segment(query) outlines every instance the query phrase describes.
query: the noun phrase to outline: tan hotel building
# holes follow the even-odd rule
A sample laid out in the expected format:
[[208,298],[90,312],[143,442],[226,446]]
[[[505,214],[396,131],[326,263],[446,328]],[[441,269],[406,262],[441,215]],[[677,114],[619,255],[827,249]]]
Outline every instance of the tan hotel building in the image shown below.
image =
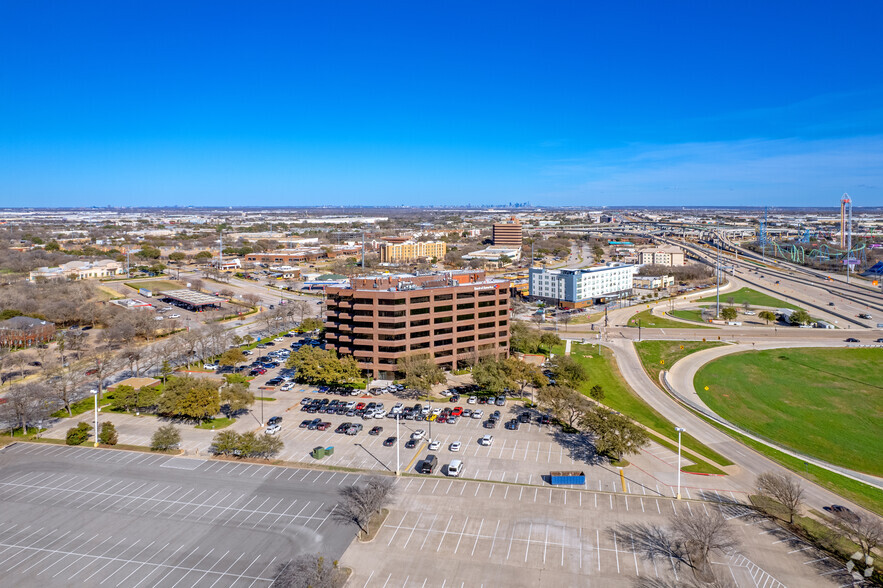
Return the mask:
[[376,379],[395,379],[397,359],[411,355],[427,355],[444,369],[452,369],[486,355],[507,356],[509,352],[509,281],[487,279],[483,271],[464,271],[414,275],[377,276],[351,279],[349,287],[327,287],[326,346],[335,349],[342,355],[352,355],[367,374]]
[[446,243],[442,241],[430,242],[406,241],[397,243],[393,242],[380,244],[380,259],[381,263],[390,263],[414,261],[423,258],[433,258],[444,259],[446,252]]

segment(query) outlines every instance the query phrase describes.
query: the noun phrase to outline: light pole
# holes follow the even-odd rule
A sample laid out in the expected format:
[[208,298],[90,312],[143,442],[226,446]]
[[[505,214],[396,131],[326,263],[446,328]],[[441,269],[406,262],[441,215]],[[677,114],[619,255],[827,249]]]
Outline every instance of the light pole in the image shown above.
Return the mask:
[[400,413],[398,413],[394,416],[396,416],[396,462],[396,477],[400,476],[400,428],[399,430]]
[[91,390],[94,397],[94,442],[93,446],[97,448],[99,444],[98,441],[98,390]]
[[678,478],[677,487],[677,493],[676,497],[679,501],[681,498],[681,436],[685,429],[681,427],[676,427],[676,431],[678,432],[678,465],[677,480]]

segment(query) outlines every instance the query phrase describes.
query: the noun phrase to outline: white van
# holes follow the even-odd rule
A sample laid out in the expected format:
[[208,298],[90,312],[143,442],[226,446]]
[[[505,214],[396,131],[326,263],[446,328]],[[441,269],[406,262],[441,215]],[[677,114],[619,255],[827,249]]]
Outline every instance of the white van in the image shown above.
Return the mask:
[[463,467],[463,463],[460,459],[452,460],[448,466],[447,475],[457,477],[461,474]]

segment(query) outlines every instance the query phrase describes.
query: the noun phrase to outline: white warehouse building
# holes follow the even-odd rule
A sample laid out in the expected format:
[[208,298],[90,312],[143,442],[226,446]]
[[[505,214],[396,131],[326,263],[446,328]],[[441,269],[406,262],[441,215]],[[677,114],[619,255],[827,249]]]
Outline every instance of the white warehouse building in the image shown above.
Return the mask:
[[566,308],[579,308],[613,299],[625,298],[632,293],[634,278],[637,269],[635,265],[610,262],[602,266],[576,269],[557,269],[531,268],[529,272],[529,295],[531,299],[540,300]]

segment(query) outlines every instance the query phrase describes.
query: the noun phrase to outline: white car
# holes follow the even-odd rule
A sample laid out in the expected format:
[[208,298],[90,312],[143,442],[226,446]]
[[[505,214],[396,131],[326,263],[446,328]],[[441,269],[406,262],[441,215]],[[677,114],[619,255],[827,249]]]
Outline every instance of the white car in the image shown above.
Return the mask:
[[442,410],[441,408],[435,408],[431,410],[432,414],[438,416],[440,413],[441,415]]
[[265,434],[269,435],[273,435],[281,431],[281,425],[279,424],[274,424],[268,426],[265,431]]
[[475,396],[470,396],[467,401],[468,404],[476,404],[477,402],[477,397]]
[[480,419],[482,418],[484,414],[483,410],[479,409],[473,412],[471,418],[476,419]]
[[290,382],[284,384],[280,387],[280,391],[288,391],[293,389],[294,388],[294,384]]
[[411,439],[417,440],[422,439],[425,435],[425,431],[421,429],[418,429],[411,434]]
[[173,314],[169,315],[170,320],[171,319],[175,319],[180,318],[180,315],[178,314]]
[[485,435],[480,439],[479,440],[479,444],[486,446],[491,446],[493,442],[494,437],[491,435]]
[[403,404],[401,403],[396,403],[392,408],[390,412],[394,414],[401,412],[403,409]]
[[374,415],[374,419],[379,419],[384,417],[388,414],[385,410],[381,409],[377,410],[375,410]]
[[450,448],[449,446],[450,451],[455,452],[459,452],[461,447],[461,443],[458,441],[451,443]]
[[162,321],[163,319],[163,317],[162,316],[158,316],[153,319],[156,321]]
[[218,365],[216,364],[204,364],[203,368],[209,370],[216,370],[218,367]]
[[432,441],[434,442],[430,443],[428,448],[430,451],[434,451],[439,449],[440,445],[440,441]]

